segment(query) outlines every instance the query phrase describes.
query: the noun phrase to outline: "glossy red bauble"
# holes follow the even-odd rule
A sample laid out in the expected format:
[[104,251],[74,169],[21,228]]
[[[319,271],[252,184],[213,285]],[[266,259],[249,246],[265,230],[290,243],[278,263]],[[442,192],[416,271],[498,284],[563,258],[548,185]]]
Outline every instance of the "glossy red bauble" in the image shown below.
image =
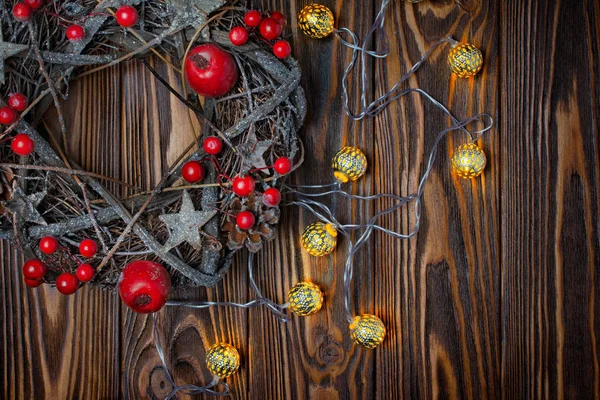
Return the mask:
[[13,93],[9,95],[8,101],[8,105],[13,109],[18,112],[22,112],[23,111],[27,108],[28,104],[28,100],[26,96],[24,94],[20,93]]
[[22,156],[26,156],[32,153],[35,147],[33,140],[26,134],[21,133],[16,135],[13,139],[11,143],[11,150],[16,154]]
[[281,175],[285,175],[289,173],[290,172],[292,167],[292,163],[290,159],[287,157],[283,156],[278,158],[275,162],[273,167],[276,172]]
[[81,255],[87,258],[91,258],[92,257],[96,254],[97,250],[97,245],[95,241],[91,239],[85,239],[80,242],[79,247],[79,251]]
[[252,27],[257,27],[259,26],[262,19],[262,16],[260,12],[256,10],[251,10],[247,12],[246,13],[244,17],[244,22],[247,26]]
[[45,275],[47,271],[47,267],[43,262],[38,259],[31,259],[26,262],[23,267],[22,271],[25,278],[30,279],[42,279]]
[[67,28],[66,33],[67,38],[71,41],[78,41],[84,39],[85,35],[85,32],[83,27],[79,25],[72,25]]
[[205,172],[204,166],[197,161],[188,161],[183,165],[181,175],[187,182],[192,183],[199,182],[204,178]]
[[222,151],[223,145],[223,143],[221,139],[215,136],[209,136],[204,140],[203,145],[204,150],[207,154],[214,155],[218,154]]
[[232,189],[235,194],[239,196],[244,197],[248,196],[254,192],[255,187],[255,183],[252,177],[248,176],[238,176],[234,178],[232,185]]
[[278,58],[283,59],[287,58],[291,53],[291,47],[289,43],[287,41],[283,40],[279,40],[274,44],[273,48],[273,52]]
[[56,282],[56,287],[59,292],[64,295],[70,295],[76,292],[79,286],[79,282],[77,278],[74,274],[70,273],[62,273],[57,277]]
[[24,0],[24,1],[31,9],[36,10],[42,7],[44,3],[44,0]]
[[171,288],[171,279],[166,269],[162,265],[150,261],[143,260],[133,262],[127,265],[121,273],[118,286],[120,297],[125,304],[134,311],[140,313],[151,313],[160,310],[166,302]]
[[9,106],[5,106],[0,108],[0,124],[7,125],[9,125],[17,121],[18,116],[15,110]]
[[251,228],[254,224],[255,222],[255,218],[253,214],[251,212],[247,211],[242,211],[237,215],[236,220],[236,224],[239,228],[243,230],[247,230]]
[[276,19],[272,18],[266,18],[261,21],[259,29],[262,37],[268,40],[275,40],[281,35],[283,28]]
[[278,206],[281,200],[281,194],[279,190],[275,188],[269,188],[264,191],[263,196],[263,202],[266,206],[271,207],[273,207]]
[[58,243],[57,239],[51,236],[45,236],[40,240],[39,244],[39,248],[42,253],[49,255],[55,253],[58,247]]
[[248,40],[249,34],[248,36],[248,31],[243,27],[239,26],[231,29],[229,33],[229,38],[232,44],[236,46],[240,46],[245,44]]
[[24,278],[25,283],[28,287],[33,288],[39,287],[43,282],[43,280],[41,279],[34,279]]
[[21,22],[26,22],[30,19],[32,12],[32,10],[30,6],[23,2],[19,2],[14,6],[12,11],[13,17],[17,20]]
[[84,263],[79,265],[76,270],[76,275],[79,281],[84,282],[88,282],[92,280],[95,274],[95,271],[93,267],[89,264]]
[[195,92],[206,97],[215,97],[222,96],[229,92],[236,84],[239,76],[237,65],[232,55],[224,50],[219,46],[215,44],[204,44],[195,47],[191,50],[185,62],[185,70],[187,82]]
[[270,17],[274,19],[283,27],[285,27],[287,22],[285,17],[281,12],[277,11],[273,11],[270,13]]
[[139,16],[138,12],[133,6],[127,5],[123,5],[116,10],[115,15],[117,22],[120,26],[125,28],[129,28],[133,26],[138,22]]

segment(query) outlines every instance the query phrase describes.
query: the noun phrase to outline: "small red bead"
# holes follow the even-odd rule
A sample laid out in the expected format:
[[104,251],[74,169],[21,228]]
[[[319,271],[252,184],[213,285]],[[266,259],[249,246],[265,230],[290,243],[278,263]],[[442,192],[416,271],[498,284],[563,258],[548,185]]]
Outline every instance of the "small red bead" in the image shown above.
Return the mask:
[[184,179],[189,183],[193,183],[201,181],[204,177],[205,173],[205,170],[202,164],[197,161],[189,161],[183,165],[181,174]]
[[85,263],[79,265],[76,270],[76,275],[79,281],[84,282],[88,282],[92,280],[95,274],[95,270],[94,269],[90,264]]
[[70,273],[61,273],[56,280],[56,287],[59,292],[64,295],[68,295],[72,294],[76,292],[79,286],[79,282],[77,278],[74,274]]
[[285,17],[281,12],[277,11],[273,11],[270,13],[270,17],[274,19],[283,27],[285,27],[287,22]]
[[239,196],[244,197],[248,196],[254,192],[255,187],[255,183],[252,177],[248,176],[238,176],[233,179],[232,188],[233,192]]
[[15,110],[9,106],[5,106],[0,108],[0,124],[7,125],[13,124],[13,123],[17,121],[18,116]]
[[242,211],[237,215],[236,220],[236,224],[239,228],[243,230],[247,230],[251,228],[254,224],[255,222],[255,218],[253,214],[251,212],[247,211]]
[[13,93],[9,95],[8,101],[8,105],[13,109],[18,112],[22,112],[23,111],[27,108],[28,104],[28,100],[26,96],[21,93]]
[[26,262],[23,266],[23,270],[22,271],[25,278],[30,279],[42,279],[47,271],[47,267],[43,262],[38,259],[31,259]]
[[273,207],[278,206],[281,200],[281,194],[279,190],[275,188],[269,188],[264,191],[263,196],[263,202],[266,206],[271,207]]
[[85,32],[83,27],[79,25],[72,25],[67,28],[66,33],[67,38],[71,41],[78,41],[84,39],[85,35]]
[[14,6],[12,11],[13,17],[17,20],[21,22],[26,22],[30,19],[32,12],[32,11],[31,7],[27,4],[23,2],[19,2]]
[[44,0],[24,0],[24,1],[31,9],[36,10],[42,7],[44,3]]
[[245,14],[244,18],[244,22],[247,26],[252,27],[257,27],[259,26],[262,19],[262,16],[260,12],[256,10],[250,10]]
[[221,139],[215,136],[209,136],[204,140],[203,145],[204,150],[207,154],[214,155],[218,154],[222,151],[223,145],[223,143]]
[[138,22],[139,16],[137,10],[133,6],[127,5],[123,5],[117,9],[115,15],[117,22],[120,26],[125,28],[129,28],[133,26]]
[[285,175],[289,173],[290,172],[292,167],[292,163],[290,159],[287,157],[283,156],[278,158],[275,162],[273,167],[276,172],[281,175]]
[[25,283],[28,287],[33,288],[39,287],[43,282],[43,280],[41,279],[34,279],[24,278]]
[[240,46],[245,44],[248,40],[248,31],[243,27],[239,26],[231,29],[229,33],[229,38],[232,44],[236,46]]
[[283,40],[279,40],[274,44],[273,48],[273,52],[278,58],[283,59],[287,58],[291,53],[291,47],[289,43],[287,41]]
[[44,254],[48,254],[49,255],[55,253],[58,247],[58,243],[57,239],[51,236],[45,236],[40,240],[39,244],[39,248]]
[[21,156],[26,156],[32,153],[35,147],[33,140],[26,134],[20,133],[15,136],[11,143],[11,148],[14,153]]
[[87,258],[91,258],[92,257],[96,254],[97,250],[97,245],[95,241],[91,239],[85,239],[80,242],[79,249],[79,251],[81,255]]
[[274,40],[278,38],[282,32],[283,28],[274,18],[267,18],[262,20],[260,24],[260,33],[265,39],[270,40]]

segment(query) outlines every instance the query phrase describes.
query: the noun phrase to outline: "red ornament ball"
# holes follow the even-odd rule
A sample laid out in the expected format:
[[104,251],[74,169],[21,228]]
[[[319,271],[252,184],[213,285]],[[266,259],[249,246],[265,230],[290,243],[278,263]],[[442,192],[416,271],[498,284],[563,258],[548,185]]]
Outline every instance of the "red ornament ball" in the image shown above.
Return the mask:
[[28,287],[33,288],[39,287],[43,282],[43,280],[41,279],[34,279],[24,278],[25,283]]
[[268,17],[262,20],[259,27],[260,33],[262,37],[268,40],[275,40],[281,35],[283,28],[276,19]]
[[84,282],[88,282],[92,280],[95,274],[95,270],[94,269],[90,264],[85,263],[79,265],[76,270],[76,275],[79,281]]
[[44,0],[26,0],[24,1],[31,9],[36,10],[42,7],[44,3]]
[[151,261],[141,260],[130,263],[126,266],[121,273],[118,286],[120,297],[125,304],[134,311],[140,313],[151,313],[160,310],[166,302],[171,288],[171,279],[166,269],[161,265]]
[[253,178],[249,176],[238,176],[234,178],[232,185],[232,189],[235,194],[241,197],[246,197],[253,193],[255,188],[255,183]]
[[18,116],[15,110],[9,106],[5,106],[0,108],[0,124],[7,125],[13,124],[13,123],[17,121]]
[[283,40],[279,40],[274,44],[273,48],[273,52],[278,58],[283,59],[287,58],[291,53],[291,47],[289,43],[287,41]]
[[72,25],[67,28],[66,33],[67,38],[71,41],[78,41],[84,39],[85,35],[85,32],[83,27],[79,25]]
[[287,22],[285,17],[281,12],[277,11],[271,11],[270,16],[272,18],[276,20],[282,27],[282,28],[285,27]]
[[15,136],[11,143],[11,150],[16,154],[22,156],[26,156],[32,153],[35,147],[33,140],[26,134],[20,133]]
[[31,7],[27,4],[23,2],[18,2],[20,3],[15,4],[12,11],[13,17],[17,20],[21,22],[26,22],[30,19],[32,12],[32,11]]
[[80,242],[79,247],[79,251],[81,255],[87,258],[91,258],[96,254],[97,250],[97,245],[95,241],[91,239],[85,239]]
[[244,18],[244,22],[247,26],[252,27],[257,27],[259,26],[262,19],[262,16],[260,12],[256,10],[250,10],[245,14]]
[[266,206],[271,207],[273,207],[278,206],[281,200],[281,194],[279,190],[275,188],[269,188],[264,191],[263,196],[263,202]]
[[201,181],[205,175],[205,171],[204,166],[197,161],[188,161],[183,165],[181,174],[184,179],[189,183],[193,183]]
[[229,33],[229,38],[232,44],[236,46],[240,46],[245,44],[248,40],[249,34],[248,36],[248,31],[243,27],[239,26],[231,29]]
[[38,259],[31,259],[26,262],[23,266],[22,273],[23,271],[23,276],[27,279],[42,279],[45,275],[47,271],[47,267],[43,262]]
[[79,282],[77,278],[74,274],[70,273],[62,273],[57,277],[56,282],[56,287],[59,292],[64,295],[70,295],[76,292],[79,286]]
[[251,228],[254,224],[255,222],[255,218],[253,214],[251,212],[247,211],[242,211],[237,215],[236,220],[236,224],[239,228],[243,230],[247,230]]
[[22,112],[23,111],[27,108],[28,104],[28,100],[26,96],[24,94],[20,93],[13,93],[9,95],[8,101],[8,105],[13,109],[18,112]]
[[39,248],[42,253],[49,255],[55,253],[58,247],[58,243],[57,239],[51,236],[45,236],[40,240],[39,244]]
[[204,140],[203,145],[204,150],[207,154],[214,155],[218,154],[222,151],[223,145],[223,143],[221,139],[215,136],[209,136]]
[[187,82],[196,93],[206,97],[215,97],[222,96],[229,92],[236,84],[239,76],[237,65],[232,55],[217,45],[208,43],[194,47],[190,52],[185,62],[185,70]]
[[275,162],[273,167],[276,172],[281,175],[285,175],[289,173],[290,172],[292,167],[292,163],[290,159],[287,157],[283,156],[278,158]]
[[138,22],[139,16],[138,12],[133,6],[127,5],[123,5],[117,9],[115,15],[117,22],[120,26],[125,28],[129,28],[133,26]]

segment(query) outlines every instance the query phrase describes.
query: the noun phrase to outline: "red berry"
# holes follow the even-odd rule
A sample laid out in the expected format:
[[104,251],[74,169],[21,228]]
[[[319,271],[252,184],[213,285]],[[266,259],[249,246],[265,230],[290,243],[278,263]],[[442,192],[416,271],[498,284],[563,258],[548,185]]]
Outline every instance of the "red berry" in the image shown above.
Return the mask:
[[15,136],[11,143],[11,148],[14,153],[21,156],[26,156],[32,153],[35,147],[33,140],[26,134],[20,133]]
[[207,154],[214,155],[218,154],[222,151],[223,145],[222,140],[219,138],[215,136],[209,136],[204,140],[203,145],[204,150]]
[[263,202],[266,206],[271,207],[273,207],[278,206],[281,200],[281,194],[279,190],[275,188],[269,188],[264,191],[263,196]]
[[44,3],[44,0],[24,0],[24,1],[31,9],[36,10],[42,7]]
[[278,38],[282,32],[283,28],[274,18],[266,18],[261,21],[259,30],[261,35],[268,40],[274,40]]
[[229,33],[229,38],[232,44],[236,46],[240,46],[245,44],[248,40],[248,31],[243,27],[239,26],[231,29]]
[[79,281],[84,282],[88,282],[92,280],[95,274],[95,270],[94,269],[90,264],[85,263],[79,265],[76,270],[76,275]]
[[289,173],[290,172],[292,167],[292,163],[290,159],[287,157],[283,156],[278,158],[275,162],[273,167],[276,172],[281,175],[285,175]]
[[216,97],[224,95],[230,91],[236,84],[239,76],[237,65],[233,57],[218,45],[209,43],[194,47],[190,52],[185,62],[185,70],[187,82],[196,93],[206,97]]
[[232,188],[233,192],[239,196],[244,197],[248,196],[254,192],[255,187],[255,183],[252,177],[248,176],[238,176],[233,179]]
[[79,251],[81,255],[87,258],[91,258],[96,254],[97,250],[97,245],[95,241],[91,239],[85,239],[80,242],[79,249]]
[[18,112],[22,112],[23,111],[27,108],[28,104],[28,100],[26,96],[21,93],[13,93],[9,95],[8,101],[8,105],[13,109]]
[[47,271],[47,267],[43,262],[38,259],[31,259],[26,262],[23,266],[23,270],[22,271],[25,278],[30,279],[42,279]]
[[67,28],[66,33],[67,38],[71,41],[78,41],[84,39],[85,35],[85,32],[83,27],[79,25],[72,25]]
[[252,27],[257,27],[259,26],[262,19],[262,16],[260,12],[256,10],[250,10],[245,14],[244,18],[244,22],[247,26]]
[[126,266],[121,273],[118,286],[120,296],[123,302],[134,311],[140,313],[151,313],[160,310],[166,302],[171,288],[171,281],[168,271],[161,265],[154,262],[143,260],[130,263]]
[[32,12],[32,10],[30,6],[23,2],[18,2],[13,8],[12,12],[15,19],[21,22],[26,22],[30,19]]
[[281,12],[277,11],[271,11],[270,16],[270,17],[274,19],[283,27],[285,27],[287,22],[285,17]]
[[70,273],[62,273],[57,277],[56,282],[56,287],[59,292],[64,295],[70,295],[76,292],[79,286],[79,282],[77,278],[74,274]]
[[40,240],[39,244],[39,248],[42,253],[50,255],[51,254],[55,253],[58,247],[58,243],[57,239],[51,236],[45,236]]
[[0,108],[0,124],[7,125],[13,124],[13,123],[17,121],[18,116],[15,110],[9,106],[5,106]]
[[43,280],[41,279],[34,279],[24,278],[25,283],[28,287],[33,288],[35,288],[39,286],[43,283]]
[[274,44],[273,48],[273,52],[278,58],[283,59],[287,58],[291,53],[291,47],[289,43],[287,41],[283,40],[279,40]]
[[184,164],[182,168],[182,173],[181,171],[182,176],[186,181],[190,183],[194,183],[200,181],[204,178],[205,172],[204,166],[197,161],[189,161]]
[[139,16],[137,10],[133,6],[127,5],[123,5],[117,9],[115,15],[117,22],[120,26],[125,28],[129,28],[133,26],[138,22]]
[[247,230],[251,228],[253,226],[255,222],[255,218],[253,214],[251,212],[247,211],[242,211],[237,215],[236,219],[236,223],[239,228],[243,230]]

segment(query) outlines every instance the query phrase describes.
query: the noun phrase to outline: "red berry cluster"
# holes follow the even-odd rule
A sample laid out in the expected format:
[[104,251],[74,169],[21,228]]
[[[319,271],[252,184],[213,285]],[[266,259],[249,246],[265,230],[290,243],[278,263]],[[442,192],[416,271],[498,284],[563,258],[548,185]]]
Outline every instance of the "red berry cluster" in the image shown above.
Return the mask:
[[[24,111],[28,105],[28,100],[26,96],[21,93],[11,93],[7,101],[8,105],[0,108],[0,124],[5,125],[11,125],[17,122],[19,116],[18,113]],[[34,142],[27,134],[19,133],[13,139],[11,143],[11,148],[14,153],[21,156],[26,156],[32,153],[34,149]]]
[[233,45],[238,46],[244,45],[248,41],[249,35],[248,28],[253,29],[258,28],[258,32],[262,38],[268,41],[275,41],[273,44],[273,52],[278,58],[283,59],[287,58],[291,53],[291,45],[286,41],[281,39],[277,40],[280,36],[286,24],[285,16],[280,11],[271,11],[264,17],[258,10],[249,10],[244,17],[244,23],[247,27],[239,26],[235,27],[230,30],[229,35],[230,40]]

